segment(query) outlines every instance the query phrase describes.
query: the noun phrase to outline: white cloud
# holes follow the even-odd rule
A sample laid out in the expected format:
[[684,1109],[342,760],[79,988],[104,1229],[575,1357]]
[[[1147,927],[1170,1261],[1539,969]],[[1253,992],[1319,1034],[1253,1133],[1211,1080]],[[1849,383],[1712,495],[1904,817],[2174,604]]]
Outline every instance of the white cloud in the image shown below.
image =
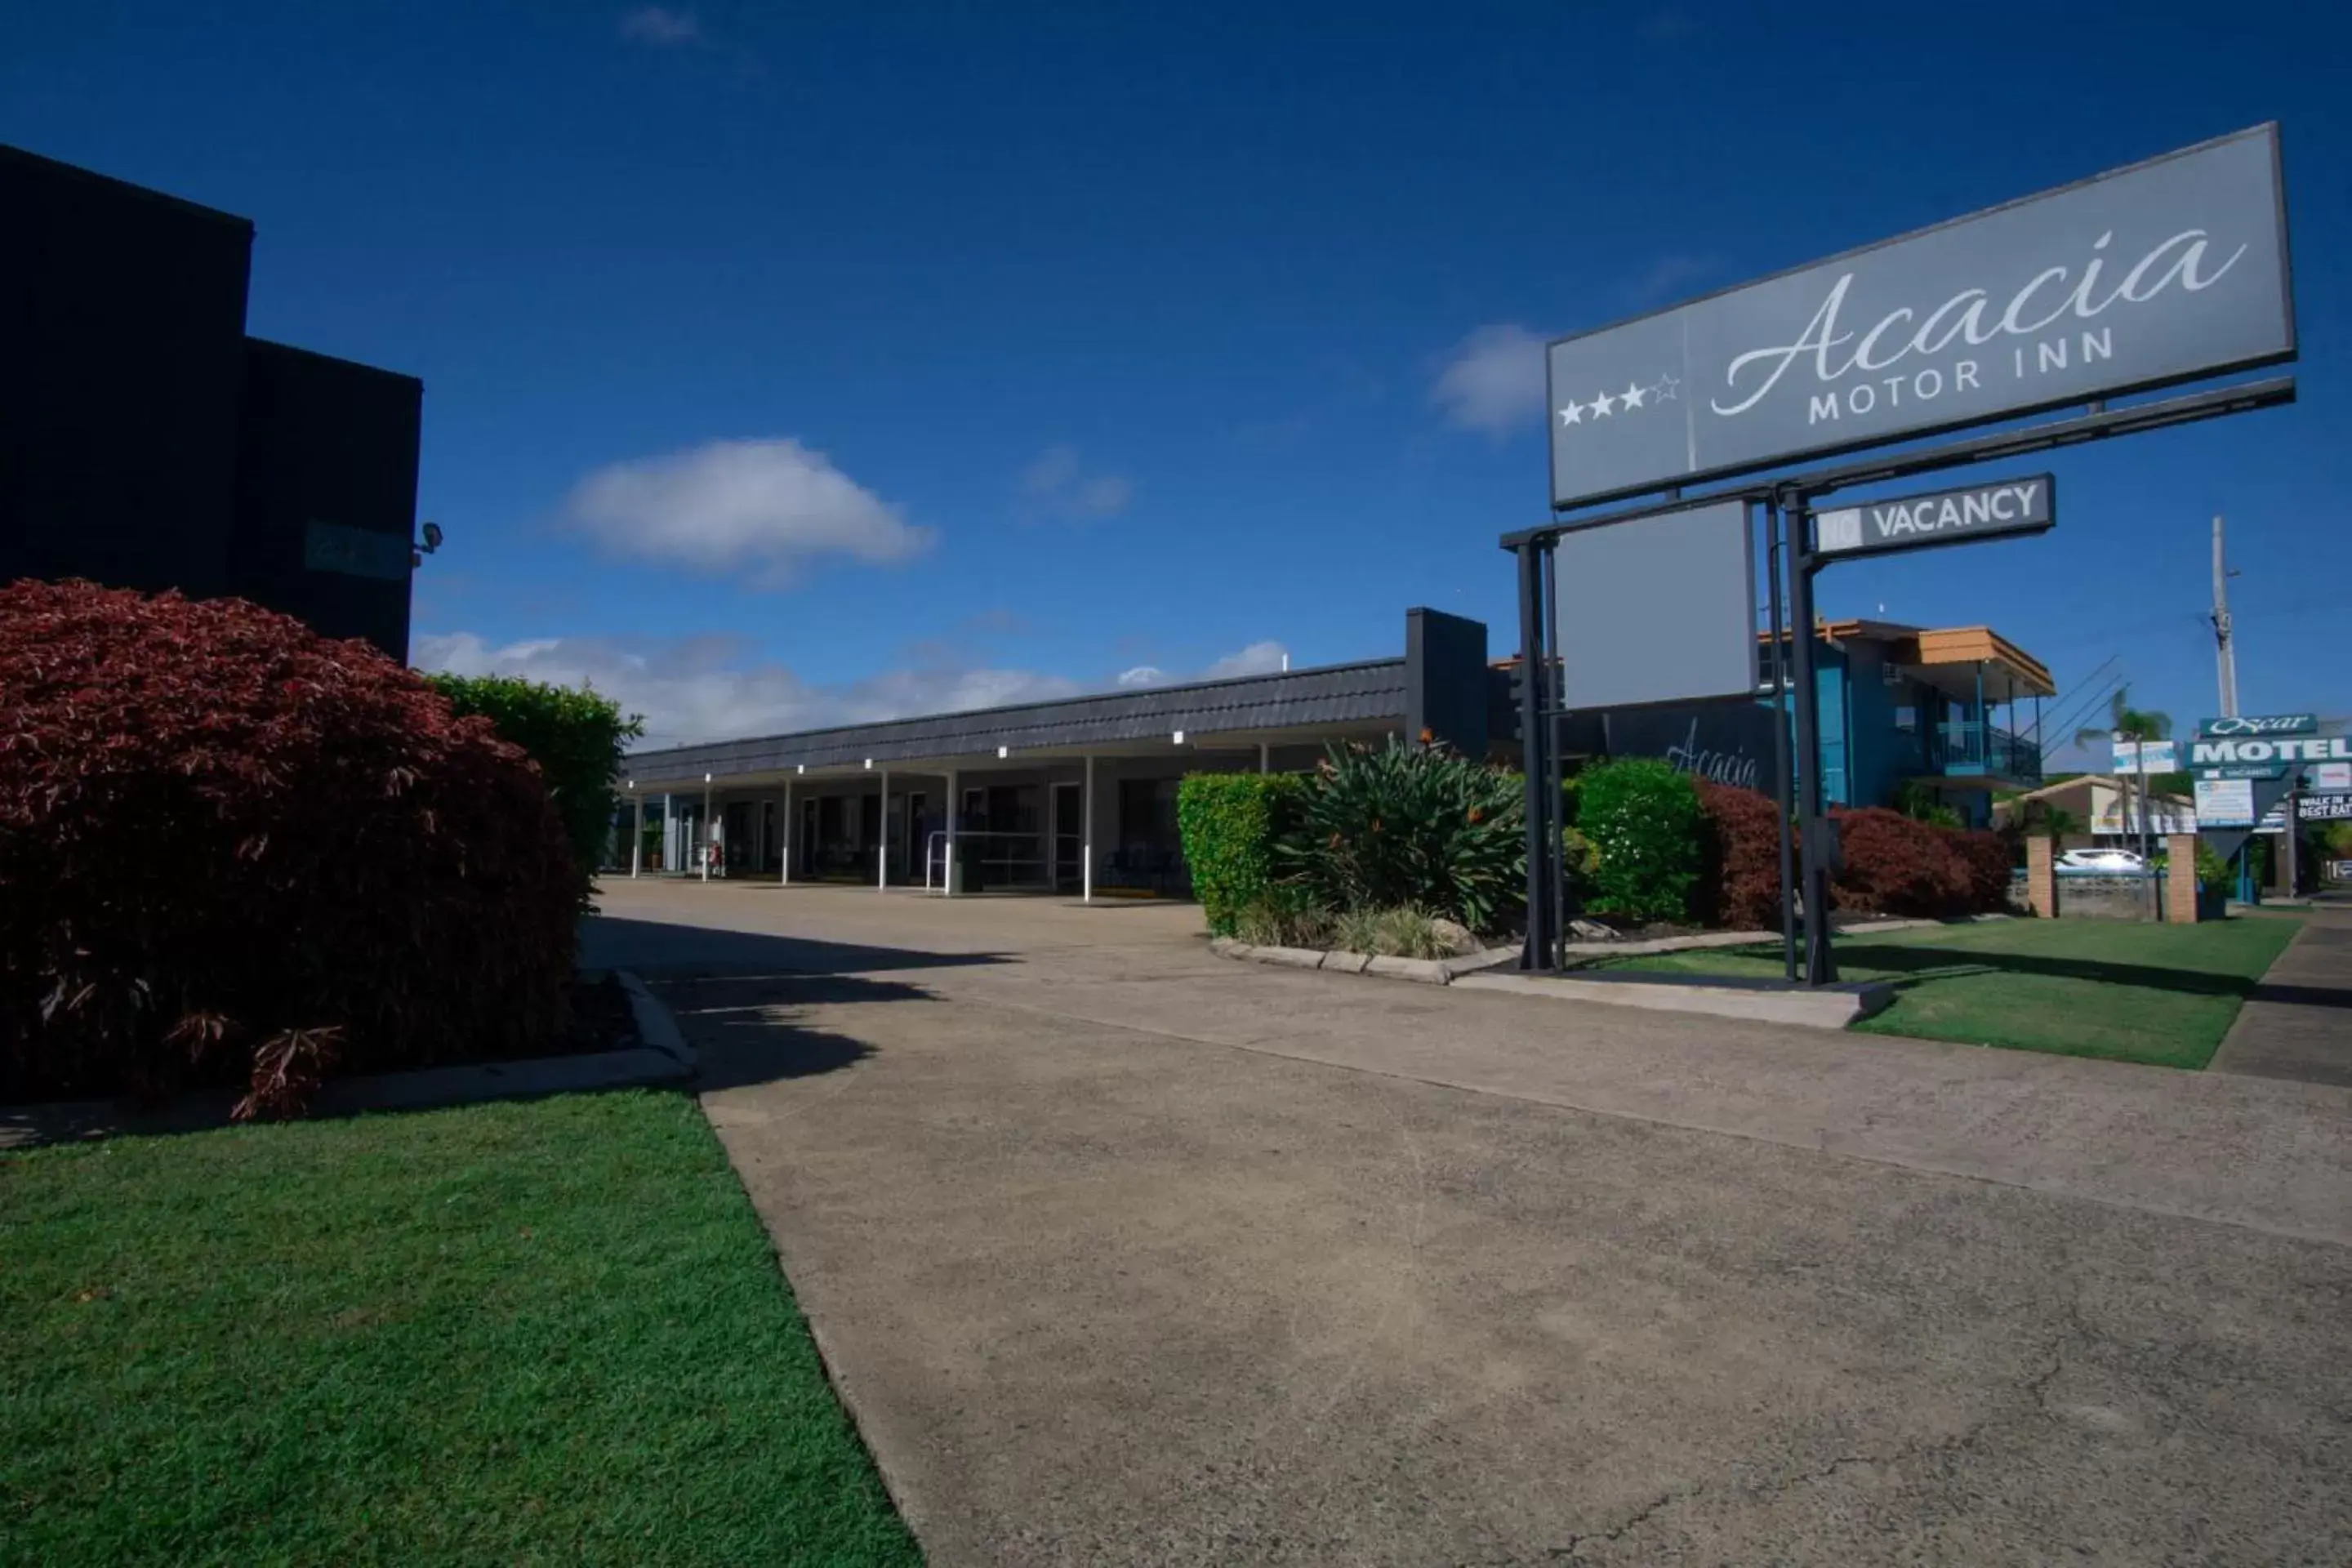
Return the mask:
[[639,747],[653,748],[1066,697],[1081,691],[1078,684],[1064,678],[1019,669],[923,668],[891,670],[851,684],[825,685],[808,683],[782,664],[749,658],[744,639],[716,635],[646,642],[597,637],[533,638],[496,647],[474,633],[418,636],[413,653],[417,668],[470,675],[501,673],[570,687],[588,685],[645,718],[647,731]]
[[1545,402],[1544,339],[1517,323],[1483,325],[1467,335],[1443,365],[1429,393],[1429,402],[1442,409],[1446,423],[1456,427],[1484,431],[1497,438],[1541,426]]
[[1172,673],[1154,665],[1139,665],[1123,671],[1116,679],[1121,688],[1146,688],[1190,680],[1216,679],[1277,672],[1287,667],[1288,649],[1279,642],[1265,638],[1215,659],[1195,673]]
[[[657,639],[536,637],[496,645],[474,632],[417,635],[412,655],[418,669],[469,675],[506,674],[565,687],[589,686],[646,719],[646,734],[637,746],[646,749],[1066,698],[1101,687],[1034,670],[984,667],[961,668],[929,659],[845,684],[811,684],[782,664],[751,658],[747,638],[719,634]],[[1286,655],[1282,645],[1268,639],[1228,654],[1195,675],[1176,675],[1146,664],[1117,676],[1116,686],[1129,689],[1278,670]]]
[[1214,661],[1202,672],[1202,679],[1220,679],[1276,672],[1286,668],[1287,649],[1282,643],[1269,639],[1255,642]]
[[707,574],[740,572],[753,587],[787,586],[806,558],[835,553],[878,564],[904,560],[929,546],[933,531],[908,525],[898,510],[852,480],[824,456],[789,437],[712,442],[683,452],[611,465],[589,475],[573,489],[566,507],[570,525],[614,554],[670,562]]
[[1132,499],[1133,488],[1129,479],[1118,475],[1084,472],[1077,449],[1066,444],[1047,447],[1023,473],[1021,486],[1025,510],[1031,517],[1051,517],[1073,521],[1092,521],[1113,516],[1126,510]]
[[620,31],[622,37],[659,47],[676,47],[701,42],[703,36],[698,20],[689,12],[673,10],[658,5],[647,5],[629,13],[621,19]]

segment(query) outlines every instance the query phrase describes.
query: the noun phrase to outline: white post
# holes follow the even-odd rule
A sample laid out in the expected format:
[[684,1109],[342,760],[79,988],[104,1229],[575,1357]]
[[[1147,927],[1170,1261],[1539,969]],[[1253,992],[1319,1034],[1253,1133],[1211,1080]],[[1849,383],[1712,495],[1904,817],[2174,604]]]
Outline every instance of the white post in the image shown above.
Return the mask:
[[945,808],[945,829],[942,897],[952,897],[956,858],[956,831],[960,823],[961,801],[958,772],[950,768],[947,775],[947,797]]
[[714,821],[712,816],[712,774],[705,773],[705,808],[702,823],[702,842],[698,847],[700,878],[706,884],[709,879],[710,856],[709,848],[713,839]]
[[642,795],[633,793],[635,814],[635,832],[632,842],[630,875],[633,879],[639,877],[641,869],[643,831],[645,824],[645,816]]
[[1265,774],[1270,773],[1270,743],[1263,741],[1258,744],[1258,773]]
[[886,767],[880,773],[880,802],[877,816],[877,890],[887,889],[887,851],[889,843],[888,800],[889,772]]
[[674,857],[672,815],[672,792],[666,790],[662,797],[661,833],[663,869],[667,873],[677,869],[671,863]]
[[1082,797],[1082,903],[1091,903],[1094,861],[1094,794],[1095,759],[1091,753],[1084,758]]
[[781,865],[781,884],[790,886],[791,858],[797,837],[797,825],[793,814],[793,783],[788,779],[784,786],[783,805],[783,838]]

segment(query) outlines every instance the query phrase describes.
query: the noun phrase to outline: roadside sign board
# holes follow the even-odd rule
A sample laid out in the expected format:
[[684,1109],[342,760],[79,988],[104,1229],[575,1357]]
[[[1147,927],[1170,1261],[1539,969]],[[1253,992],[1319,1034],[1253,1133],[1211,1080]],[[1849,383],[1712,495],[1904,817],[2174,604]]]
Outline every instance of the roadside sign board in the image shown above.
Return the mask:
[[2254,824],[2253,781],[2243,779],[2214,779],[2200,777],[2193,781],[2198,827],[2201,831],[2226,827],[2251,828]]
[[2302,795],[2298,801],[2297,817],[2302,821],[2322,821],[2352,820],[2352,794]]
[[2040,533],[2054,526],[2054,479],[2046,474],[1873,501],[1816,512],[1814,548],[1818,554],[1840,559],[1972,542],[1990,537]]
[[2317,789],[2327,791],[2352,791],[2352,763],[2324,763],[2312,770],[2312,782]]
[[2173,772],[2179,769],[2177,742],[2168,740],[2140,742],[2113,742],[2111,772],[2117,774]]
[[2199,736],[2189,742],[2189,766],[2202,773],[2229,769],[2266,769],[2261,773],[2242,773],[2242,778],[2275,778],[2286,769],[2311,762],[2352,762],[2352,736]]
[[1580,506],[2284,361],[2296,355],[2276,125],[2266,124],[1547,346],[1553,506]]

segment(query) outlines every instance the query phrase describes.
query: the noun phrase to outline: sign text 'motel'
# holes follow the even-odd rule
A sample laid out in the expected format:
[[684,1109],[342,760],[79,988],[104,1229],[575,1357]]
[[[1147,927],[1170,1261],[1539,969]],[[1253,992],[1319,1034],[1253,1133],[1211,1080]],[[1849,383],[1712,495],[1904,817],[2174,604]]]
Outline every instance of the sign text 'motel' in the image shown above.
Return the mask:
[[2039,533],[2054,526],[2053,476],[2045,475],[1930,492],[1819,511],[1814,516],[1816,552],[1823,555],[1844,557],[1962,542],[1997,535]]
[[1553,505],[1570,508],[2292,359],[2295,353],[2276,127],[2266,125],[1548,346]]

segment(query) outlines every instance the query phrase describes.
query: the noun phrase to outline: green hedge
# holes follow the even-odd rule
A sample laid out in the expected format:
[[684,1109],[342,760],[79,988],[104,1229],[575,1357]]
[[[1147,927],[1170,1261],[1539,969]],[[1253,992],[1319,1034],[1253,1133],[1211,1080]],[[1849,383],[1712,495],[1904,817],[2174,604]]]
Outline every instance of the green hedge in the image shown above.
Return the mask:
[[1178,794],[1178,823],[1192,887],[1213,934],[1231,936],[1241,913],[1265,896],[1276,879],[1274,844],[1296,819],[1305,786],[1302,778],[1289,774],[1202,773],[1183,777]]
[[1590,767],[1580,775],[1579,829],[1599,853],[1599,863],[1592,875],[1590,910],[1643,921],[1680,921],[1688,919],[1701,864],[1703,817],[1696,787],[1691,778],[1660,759],[1625,758]]
[[592,690],[563,688],[509,677],[434,674],[425,677],[458,715],[488,717],[499,737],[521,748],[539,767],[566,833],[578,870],[583,907],[611,837],[618,802],[614,782],[624,758],[625,744],[644,732],[638,716],[624,717],[616,702]]

